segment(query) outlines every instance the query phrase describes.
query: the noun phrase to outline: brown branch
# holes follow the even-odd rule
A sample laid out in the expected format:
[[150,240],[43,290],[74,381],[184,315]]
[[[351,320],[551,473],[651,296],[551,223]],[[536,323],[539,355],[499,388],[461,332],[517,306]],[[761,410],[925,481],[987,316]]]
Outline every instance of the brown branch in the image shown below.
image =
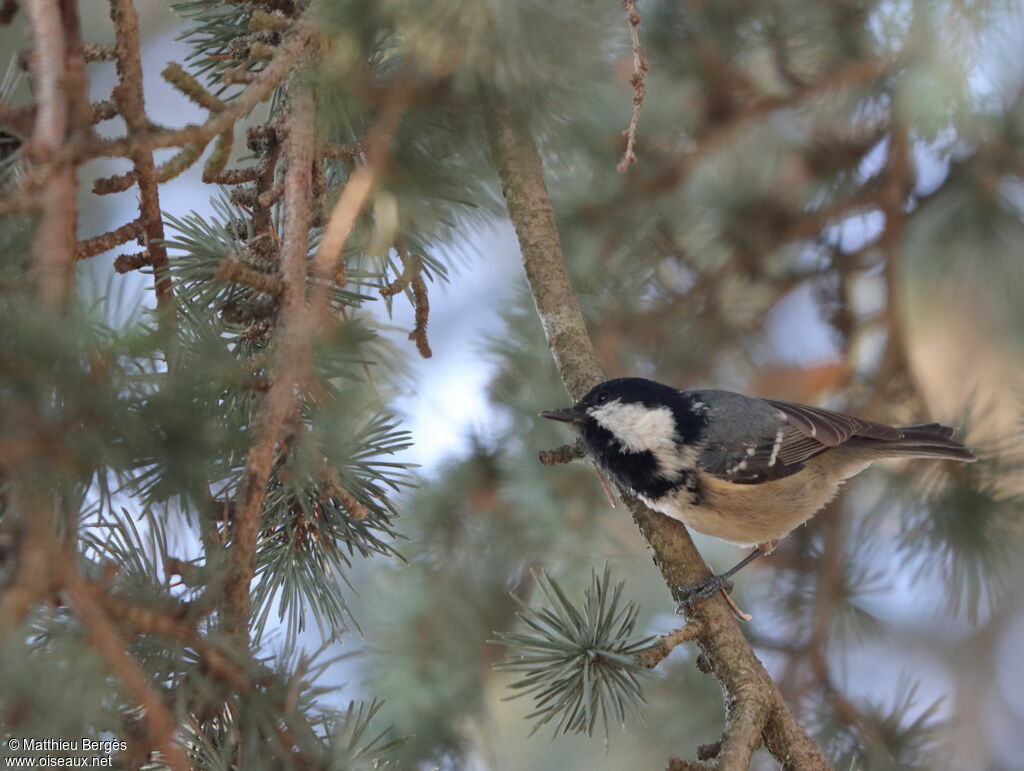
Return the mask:
[[402,273],[391,283],[379,289],[381,296],[389,297],[405,290],[411,285],[415,312],[415,327],[408,337],[415,342],[420,355],[424,358],[430,358],[432,354],[426,332],[429,316],[429,299],[426,284],[422,277],[422,261],[415,255],[411,255],[401,246],[395,246],[403,267]]
[[416,275],[412,281],[412,288],[414,297],[415,313],[415,325],[413,331],[409,333],[409,339],[414,341],[420,355],[424,358],[431,358],[432,352],[427,336],[427,328],[429,317],[429,299],[426,284],[421,275]]
[[225,587],[225,632],[246,641],[251,604],[250,589],[264,498],[282,428],[298,408],[297,395],[311,356],[311,330],[306,317],[305,296],[309,227],[311,208],[310,193],[314,144],[314,103],[309,88],[295,81],[290,88],[283,155],[285,160],[283,241],[280,251],[280,269],[283,285],[280,320],[274,358],[270,373],[271,385],[261,404],[254,422],[254,438],[248,454],[232,527],[233,537],[230,576]]
[[891,387],[893,380],[899,375],[908,372],[906,347],[902,327],[900,265],[906,217],[905,208],[908,190],[912,185],[908,134],[906,126],[895,120],[890,134],[888,158],[880,198],[881,209],[885,217],[884,229],[879,238],[879,247],[884,257],[884,275],[886,286],[885,318],[888,338],[882,361],[879,365],[877,381],[878,389]]
[[650,68],[650,62],[643,54],[639,39],[638,32],[640,17],[636,7],[636,0],[622,0],[629,24],[633,65],[633,73],[630,81],[633,88],[633,104],[629,125],[624,134],[627,139],[627,146],[623,157],[617,167],[618,172],[625,172],[629,166],[636,162],[635,148],[636,134],[640,112],[642,108],[646,92],[645,77]]
[[[16,572],[0,594],[0,644],[6,641],[7,637],[25,618],[31,608],[50,592],[53,586],[52,553],[55,537],[50,516],[50,508],[41,501],[29,498],[32,494],[21,485],[13,484],[8,497],[8,512],[20,514],[9,518],[15,523],[14,534],[14,544],[16,551]],[[4,463],[8,472],[15,470],[12,463]]]
[[641,189],[634,188],[623,191],[622,195],[634,197],[641,193],[655,193],[673,188],[682,182],[700,161],[714,153],[742,132],[751,128],[766,116],[778,111],[803,107],[829,92],[849,88],[868,86],[897,69],[906,59],[906,53],[892,57],[857,60],[828,73],[817,80],[780,97],[772,98],[749,99],[746,106],[732,115],[725,121],[709,122],[697,129],[690,145],[659,158],[659,166],[665,169],[644,182]]
[[322,312],[326,305],[328,298],[326,286],[335,279],[337,265],[341,260],[343,248],[354,227],[365,202],[388,157],[391,139],[398,126],[411,90],[410,78],[400,76],[396,86],[390,91],[379,119],[371,131],[366,144],[366,162],[351,173],[332,211],[314,258],[313,273],[322,289],[314,293],[312,300],[315,312]]
[[668,656],[674,648],[683,643],[694,641],[703,634],[703,626],[699,623],[694,624],[688,624],[660,637],[658,641],[635,654],[637,658],[644,667],[652,669]]
[[[185,172],[201,157],[206,145],[201,143],[188,144],[163,164],[155,168],[153,176],[157,183],[167,182]],[[137,171],[133,169],[122,174],[104,178],[97,178],[93,184],[93,192],[98,195],[103,195],[126,191],[132,187],[138,179]]]
[[170,62],[161,73],[163,78],[195,103],[211,112],[216,113],[223,111],[225,107],[225,103],[210,92],[189,73],[184,70],[177,62]]
[[[161,328],[167,333],[174,328],[176,311],[166,248],[163,243],[164,229],[160,207],[156,164],[151,150],[139,147],[133,149],[129,155],[134,164],[135,177],[138,184],[140,217],[144,225],[145,244],[153,271],[158,319]],[[110,0],[110,11],[116,35],[117,69],[120,83],[113,91],[113,97],[125,122],[130,137],[147,135],[151,128],[145,109],[138,16],[132,0]]]
[[[761,735],[766,725],[771,703],[765,696],[764,690],[752,685],[739,693],[731,693],[727,698],[727,719],[720,750],[717,759],[716,768],[740,771],[749,768],[752,757],[761,744]],[[777,757],[781,762],[784,758]]]
[[136,253],[119,255],[115,260],[113,265],[116,272],[123,274],[140,268],[150,264],[149,252],[144,250]]
[[176,725],[165,705],[158,690],[126,648],[125,643],[105,611],[94,599],[87,584],[77,571],[74,555],[66,555],[59,561],[61,584],[89,632],[89,637],[114,674],[124,686],[128,694],[144,711],[149,741],[153,747],[159,749],[168,765],[176,771],[188,771],[190,766],[182,749],[175,741]]
[[[242,169],[225,169],[212,181],[216,184],[225,185],[234,185],[243,184],[256,181],[264,171],[261,165],[254,166]],[[260,200],[261,205],[270,205],[264,203]]]
[[325,478],[326,492],[339,500],[351,516],[357,520],[364,520],[370,513],[369,509],[363,504],[340,482],[336,470],[325,464],[323,474]]
[[92,109],[88,99],[89,91],[89,84],[86,74],[85,44],[82,39],[81,27],[77,0],[60,0],[61,12],[64,23],[65,31],[66,64],[62,86],[67,99],[70,112],[69,137],[83,136],[88,138],[95,136],[92,130]]
[[538,453],[538,458],[541,463],[545,465],[556,465],[565,464],[587,456],[580,442],[569,445],[563,445],[553,449],[547,450],[543,450]]
[[[488,105],[487,120],[493,159],[500,177],[509,214],[519,239],[524,268],[547,339],[569,397],[576,400],[605,377],[591,342],[579,304],[571,286],[537,149],[521,120],[507,105]],[[718,769],[740,769],[762,740],[785,769],[830,769],[825,756],[805,731],[797,725],[783,703],[775,685],[740,630],[725,601],[718,597],[686,608],[687,623],[701,629],[698,641],[704,661],[725,690],[728,720]],[[674,597],[679,587],[691,585],[711,575],[682,523],[654,512],[624,493],[622,497],[654,554],[654,559]]]
[[322,158],[341,160],[352,163],[365,151],[362,142],[351,142],[353,143],[339,144],[332,143],[321,145],[319,152]]
[[279,295],[283,293],[286,286],[280,277],[266,273],[247,267],[234,259],[225,259],[218,266],[215,276],[219,279],[240,283],[271,295]]
[[91,105],[91,123],[95,124],[115,117],[119,114],[117,106],[113,99],[109,99],[96,102]]
[[32,134],[36,119],[36,104],[28,104],[15,107],[0,101],[0,124],[14,132],[19,137],[26,137]]
[[274,363],[271,370],[271,386],[262,403],[254,423],[255,438],[250,448],[233,521],[232,571],[225,590],[225,630],[244,639],[250,608],[250,589],[262,506],[280,432],[297,407],[297,389],[301,387],[311,369],[313,340],[320,322],[326,317],[330,299],[329,282],[333,280],[340,255],[375,182],[388,157],[390,141],[402,113],[408,88],[404,80],[394,89],[372,134],[366,164],[355,170],[342,189],[313,260],[312,272],[315,279],[307,308],[304,302],[311,203],[312,166],[314,158],[314,105],[307,87],[294,82],[290,91],[291,102],[286,117],[284,154],[287,165],[284,181],[284,238],[281,250],[281,277],[285,285]]
[[61,307],[69,293],[74,274],[74,245],[77,222],[77,176],[74,166],[66,161],[56,160],[57,155],[66,142],[69,123],[69,105],[63,86],[67,74],[65,29],[60,7],[49,0],[27,0],[26,9],[33,36],[31,62],[36,92],[35,124],[31,141],[26,149],[26,157],[37,163],[50,166],[41,184],[37,199],[43,211],[33,239],[31,274],[43,303],[52,308]]
[[97,603],[102,605],[113,621],[130,625],[139,634],[151,634],[174,640],[195,650],[214,675],[230,685],[237,692],[244,695],[251,691],[254,683],[241,667],[231,660],[226,653],[199,634],[194,623],[180,618],[163,610],[159,611],[132,603],[121,597],[103,592],[96,585],[89,585],[89,589]]
[[80,241],[75,245],[74,254],[76,260],[86,259],[97,255],[140,236],[144,233],[145,225],[140,217],[127,223],[112,231],[87,239]]
[[97,44],[86,44],[83,49],[85,61],[90,62],[97,62],[114,61],[117,57],[116,47],[112,45]]
[[675,757],[671,757],[666,767],[666,771],[710,771],[711,767],[703,763]]
[[392,282],[379,289],[381,296],[388,297],[399,293],[405,290],[420,272],[421,268],[421,261],[414,255],[409,255],[407,251],[402,247],[396,246],[396,250],[398,254],[403,267],[401,274]]

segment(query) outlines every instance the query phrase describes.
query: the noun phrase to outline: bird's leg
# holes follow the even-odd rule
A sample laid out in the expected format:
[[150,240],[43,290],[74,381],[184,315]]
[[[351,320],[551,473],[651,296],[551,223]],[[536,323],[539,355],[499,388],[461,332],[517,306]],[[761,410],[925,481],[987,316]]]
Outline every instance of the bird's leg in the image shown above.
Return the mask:
[[711,577],[691,586],[677,588],[676,593],[680,609],[691,604],[697,600],[709,598],[718,591],[729,592],[734,585],[729,579],[743,568],[760,557],[765,556],[773,551],[777,542],[772,541],[757,545],[754,550],[729,570]]

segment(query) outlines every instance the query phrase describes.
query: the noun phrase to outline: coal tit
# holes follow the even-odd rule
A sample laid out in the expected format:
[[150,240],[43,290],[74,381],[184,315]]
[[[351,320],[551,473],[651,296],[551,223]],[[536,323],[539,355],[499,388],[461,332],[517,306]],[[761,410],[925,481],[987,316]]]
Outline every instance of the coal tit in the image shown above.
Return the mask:
[[784,401],[756,398],[721,390],[682,391],[642,378],[619,378],[600,383],[571,408],[542,412],[541,417],[575,424],[586,451],[603,471],[653,509],[679,520],[697,532],[756,549],[731,570],[678,593],[688,601],[710,595],[728,585],[728,578],[750,561],[770,552],[776,541],[807,520],[834,498],[844,481],[862,471],[875,460],[889,458],[934,458],[970,462],[977,460],[970,450],[951,439],[954,429],[934,423],[894,427],[824,409]]

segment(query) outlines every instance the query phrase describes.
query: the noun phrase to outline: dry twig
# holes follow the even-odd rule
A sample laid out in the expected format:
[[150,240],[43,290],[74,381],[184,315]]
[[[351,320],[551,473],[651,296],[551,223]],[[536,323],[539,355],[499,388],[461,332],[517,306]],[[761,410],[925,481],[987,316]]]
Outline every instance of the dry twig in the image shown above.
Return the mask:
[[624,132],[627,142],[625,153],[617,168],[618,172],[625,172],[629,166],[636,162],[635,148],[636,134],[640,112],[642,108],[646,93],[645,77],[650,68],[650,62],[643,54],[639,39],[638,30],[640,19],[636,6],[636,0],[622,0],[629,24],[631,43],[633,70],[630,82],[633,88],[633,104],[629,126]]

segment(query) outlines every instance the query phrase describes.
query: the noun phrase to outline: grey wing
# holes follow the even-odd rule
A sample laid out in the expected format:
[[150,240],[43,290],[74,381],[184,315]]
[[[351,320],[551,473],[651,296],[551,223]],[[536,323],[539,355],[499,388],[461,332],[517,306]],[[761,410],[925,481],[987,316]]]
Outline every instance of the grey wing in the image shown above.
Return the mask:
[[794,428],[806,437],[813,439],[828,447],[832,447],[842,444],[855,435],[860,437],[885,441],[900,440],[903,436],[902,430],[883,424],[857,418],[841,413],[825,409],[790,402],[764,399],[765,402],[778,410],[786,424]]
[[725,392],[706,392],[711,415],[708,440],[697,462],[704,471],[722,479],[739,484],[758,484],[786,477],[802,469],[805,461],[856,436],[889,441],[901,438],[902,434],[898,429],[828,410],[789,402],[751,398]]

